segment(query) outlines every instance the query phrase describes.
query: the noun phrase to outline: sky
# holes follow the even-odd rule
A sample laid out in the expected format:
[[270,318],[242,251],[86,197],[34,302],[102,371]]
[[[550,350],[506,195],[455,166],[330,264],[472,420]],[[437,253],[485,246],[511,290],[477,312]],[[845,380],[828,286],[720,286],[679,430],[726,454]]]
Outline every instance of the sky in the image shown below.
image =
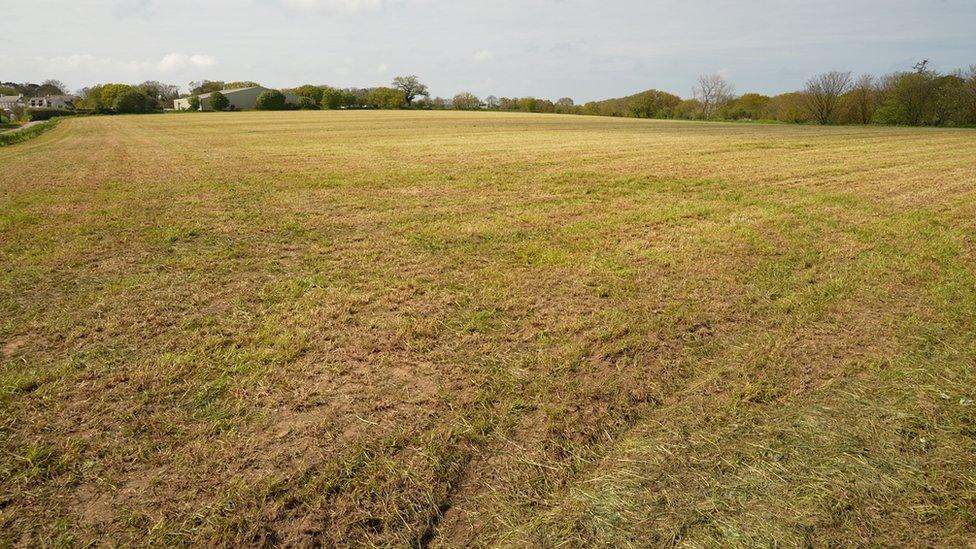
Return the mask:
[[774,0],[701,1],[622,0],[276,0],[30,0],[29,8],[0,11],[0,81],[62,80],[73,90],[99,82],[137,83],[149,79],[186,86],[191,80],[253,80],[270,87],[291,87],[306,83],[364,87],[389,84],[394,76],[414,74],[429,86],[432,95],[450,97],[461,91],[500,96],[571,97],[579,103],[655,88],[688,97],[699,74],[720,73],[735,85],[737,92],[779,93],[799,89],[810,76],[833,69],[879,74],[910,68],[920,59],[930,59],[935,69],[950,70],[976,64],[976,0]]

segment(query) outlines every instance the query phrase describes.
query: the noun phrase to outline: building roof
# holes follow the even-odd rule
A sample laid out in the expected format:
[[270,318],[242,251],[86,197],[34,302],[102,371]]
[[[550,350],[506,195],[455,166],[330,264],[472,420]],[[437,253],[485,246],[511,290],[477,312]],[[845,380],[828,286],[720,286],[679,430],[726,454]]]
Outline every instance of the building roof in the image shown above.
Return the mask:
[[23,95],[19,95],[13,96],[14,95],[10,95],[6,96],[0,96],[0,102],[15,102],[19,101],[23,99]]
[[[248,87],[229,89],[220,90],[220,93],[225,94],[232,93],[246,90],[255,89],[269,89],[262,86],[252,86]],[[209,98],[212,92],[211,93],[201,94],[196,97],[202,99]]]

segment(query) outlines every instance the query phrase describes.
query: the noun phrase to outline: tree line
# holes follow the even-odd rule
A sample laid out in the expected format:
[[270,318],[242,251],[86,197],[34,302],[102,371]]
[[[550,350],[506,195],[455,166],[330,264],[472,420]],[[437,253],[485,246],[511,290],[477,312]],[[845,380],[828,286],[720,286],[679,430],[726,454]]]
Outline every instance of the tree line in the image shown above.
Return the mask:
[[777,121],[791,123],[840,124],[877,124],[923,126],[976,126],[976,65],[944,74],[931,69],[927,60],[910,69],[878,77],[867,74],[854,77],[850,72],[834,71],[811,77],[802,90],[771,96],[755,93],[735,94],[734,86],[720,75],[704,75],[699,78],[692,97],[685,99],[667,92],[652,89],[629,96],[575,105],[569,97],[554,101],[530,97],[497,99],[491,96],[482,101],[467,93],[458,97],[463,101],[453,104],[454,108],[475,108],[514,111],[664,119]]
[[[834,71],[811,77],[802,90],[772,96],[756,93],[736,94],[734,86],[722,75],[704,75],[699,78],[690,98],[683,98],[668,92],[651,89],[629,96],[577,104],[569,97],[552,100],[533,97],[498,97],[490,95],[482,99],[470,92],[462,92],[451,98],[431,97],[427,86],[415,75],[396,77],[389,86],[366,88],[345,88],[308,84],[285,90],[299,97],[297,106],[286,104],[282,93],[274,91],[259,99],[258,107],[273,110],[289,108],[316,109],[421,109],[488,110],[665,119],[778,121],[788,123],[926,125],[935,126],[976,126],[976,65],[944,74],[933,69],[926,59],[907,70],[878,77],[867,74],[855,77],[851,72]],[[181,94],[178,86],[155,81],[132,85],[111,83],[94,85],[80,90],[77,106],[95,112],[137,113],[159,111],[171,106],[174,98],[189,97],[192,106],[199,95],[211,93],[211,105],[222,111],[221,91],[260,85],[252,81],[203,80],[189,83],[189,93]],[[67,93],[64,85],[55,79],[39,84],[0,83],[0,93],[34,95]]]

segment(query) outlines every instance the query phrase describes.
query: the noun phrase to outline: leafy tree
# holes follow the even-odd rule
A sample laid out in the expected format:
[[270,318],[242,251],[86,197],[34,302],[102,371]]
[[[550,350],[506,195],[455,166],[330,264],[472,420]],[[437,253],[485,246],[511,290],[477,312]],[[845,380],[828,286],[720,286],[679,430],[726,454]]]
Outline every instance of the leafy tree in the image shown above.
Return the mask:
[[258,110],[285,110],[287,107],[287,100],[285,95],[281,91],[275,90],[270,90],[262,93],[258,96],[255,107]]
[[976,65],[971,65],[966,75],[965,86],[962,99],[963,107],[964,124],[969,125],[976,125]]
[[325,91],[322,87],[308,84],[297,87],[290,91],[296,95],[295,96],[309,98],[316,107],[322,104]]
[[195,111],[199,111],[201,104],[199,96],[193,95],[188,98],[188,102],[190,110]]
[[251,81],[232,81],[224,83],[222,90],[238,89],[243,88],[256,87],[261,85],[257,82]]
[[871,123],[879,103],[879,94],[875,77],[866,73],[860,76],[842,98],[843,106],[840,120],[845,123],[858,124],[862,125]]
[[468,92],[463,92],[454,96],[452,103],[453,108],[457,110],[473,110],[478,109],[481,105],[481,101],[475,94]]
[[112,105],[116,112],[125,114],[128,113],[143,113],[149,111],[149,99],[145,94],[140,91],[130,87],[128,90],[123,91],[114,97]]
[[210,99],[210,105],[213,111],[223,111],[227,109],[230,105],[230,100],[224,94],[219,91],[211,92]]
[[563,97],[555,102],[555,110],[560,113],[567,114],[575,113],[578,110],[573,99],[569,97]]
[[54,79],[47,79],[37,89],[34,94],[39,96],[48,95],[64,95],[68,94],[68,88],[62,81]]
[[517,99],[517,109],[524,112],[536,112],[538,108],[538,104],[539,100],[533,97],[526,97]]
[[85,99],[83,102],[85,107],[93,109],[100,109],[115,108],[115,102],[118,96],[135,88],[126,84],[109,83],[93,86],[85,90]]
[[392,84],[394,88],[401,91],[407,106],[411,105],[416,97],[421,96],[429,96],[428,87],[419,81],[418,77],[414,75],[408,76],[399,76],[394,79]]
[[379,87],[369,90],[365,97],[365,102],[368,107],[379,109],[398,109],[405,105],[405,97],[402,90],[385,87]]
[[678,103],[673,110],[673,115],[675,118],[689,120],[696,118],[701,113],[702,109],[701,103],[695,99],[685,99]]
[[200,95],[214,92],[215,91],[220,91],[226,89],[224,81],[214,81],[205,80],[201,81],[189,82],[190,93],[194,95]]
[[803,95],[798,92],[792,92],[779,95],[772,98],[770,102],[770,106],[771,112],[775,114],[775,119],[782,122],[801,123],[807,123],[810,119],[806,111]]
[[298,108],[306,110],[316,110],[320,108],[315,102],[312,98],[305,96],[298,96]]
[[770,118],[768,108],[771,97],[756,93],[747,93],[723,106],[718,113],[721,118],[732,120],[758,120]]
[[625,98],[627,115],[639,118],[669,118],[673,116],[674,110],[682,100],[675,95],[657,90],[649,90],[630,97]]
[[329,109],[338,109],[348,105],[343,91],[336,88],[328,87],[322,88],[322,95],[320,101],[321,107]]
[[170,84],[166,84],[158,81],[146,81],[134,87],[149,97],[163,103],[169,103],[178,98],[180,91],[178,86]]

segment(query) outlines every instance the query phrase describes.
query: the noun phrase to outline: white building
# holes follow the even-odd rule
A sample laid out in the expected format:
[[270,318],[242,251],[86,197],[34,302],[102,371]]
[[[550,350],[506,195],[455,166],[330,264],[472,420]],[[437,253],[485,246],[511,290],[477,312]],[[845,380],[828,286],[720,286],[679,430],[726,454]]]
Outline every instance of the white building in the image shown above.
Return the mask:
[[[256,103],[258,98],[262,93],[274,90],[260,86],[251,86],[253,87],[222,90],[221,93],[228,99],[232,110],[249,110],[255,108]],[[200,110],[205,111],[212,110],[210,103],[211,93],[198,95],[200,102]],[[189,97],[174,100],[174,109],[179,111],[182,110],[190,110]],[[298,97],[292,94],[286,92],[285,95],[287,104],[298,105]]]
[[17,95],[15,96],[0,96],[0,110],[8,112],[13,112],[14,109],[20,107],[26,107],[23,95]]

